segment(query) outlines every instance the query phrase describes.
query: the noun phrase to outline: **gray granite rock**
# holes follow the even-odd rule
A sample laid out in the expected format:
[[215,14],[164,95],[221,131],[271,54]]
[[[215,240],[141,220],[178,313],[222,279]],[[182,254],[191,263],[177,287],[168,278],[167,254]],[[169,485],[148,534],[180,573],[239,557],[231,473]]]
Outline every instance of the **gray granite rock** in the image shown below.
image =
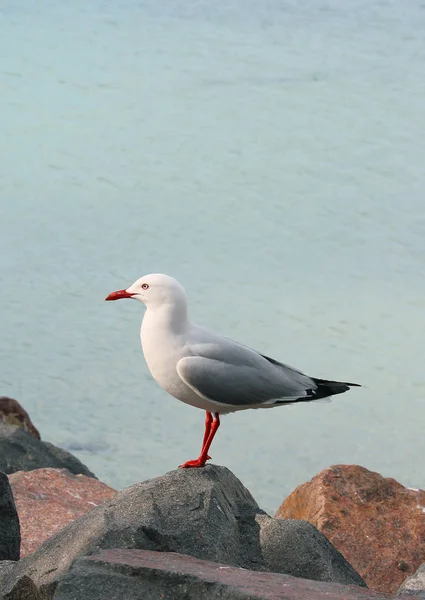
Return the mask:
[[17,471],[29,471],[40,468],[65,468],[74,474],[82,474],[91,477],[96,477],[81,461],[68,452],[59,448],[48,442],[43,442],[19,427],[0,423],[0,470],[7,474],[13,473]]
[[8,478],[3,472],[0,472],[0,561],[15,561],[19,560],[20,554],[20,527],[19,520],[12,492]]
[[120,550],[110,549],[93,556],[77,559],[69,573],[60,581],[52,600],[159,600],[274,600],[383,600],[386,596],[355,586],[344,586],[340,584],[316,582],[280,574],[250,571],[215,562],[199,560],[190,556],[173,553],[138,550]]
[[[164,552],[177,552],[252,570],[275,571],[282,573],[302,573],[304,577],[362,585],[366,585],[345,560],[315,528],[300,521],[286,527],[281,520],[276,526],[272,525],[274,520],[261,511],[249,492],[227,468],[209,465],[201,469],[178,469],[158,478],[137,484],[118,493],[111,499],[70,524],[46,541],[31,555],[23,559],[6,578],[8,584],[18,577],[29,576],[47,598],[51,598],[58,581],[69,569],[76,558],[109,548],[142,549]],[[302,550],[292,555],[280,546],[289,543],[295,544],[303,537]],[[311,535],[310,546],[307,538]]]
[[4,560],[0,561],[0,587],[5,577],[13,568],[16,564],[16,561],[7,560]]
[[398,590],[397,594],[401,596],[413,596],[418,599],[419,598],[425,600],[425,562],[416,570],[416,572],[405,580]]
[[270,571],[283,573],[312,580],[334,582],[346,584],[366,585],[362,578],[321,532],[309,522],[300,520],[281,520],[271,518],[267,516],[258,516],[257,521],[260,525],[260,543],[264,561]]
[[27,576],[25,575],[12,581],[10,581],[8,585],[4,586],[2,584],[2,593],[1,600],[45,600],[32,580]]

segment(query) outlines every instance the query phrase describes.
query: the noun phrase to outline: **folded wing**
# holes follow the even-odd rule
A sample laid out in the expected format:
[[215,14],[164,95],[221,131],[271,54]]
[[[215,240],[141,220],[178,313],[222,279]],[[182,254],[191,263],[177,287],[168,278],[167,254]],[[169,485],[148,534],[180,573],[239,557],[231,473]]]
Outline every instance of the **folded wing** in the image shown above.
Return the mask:
[[182,380],[201,397],[221,405],[233,406],[237,409],[313,400],[317,386],[313,379],[286,365],[272,361],[245,347],[226,341],[222,344],[201,344],[190,347],[190,355],[183,358],[177,363],[177,371]]

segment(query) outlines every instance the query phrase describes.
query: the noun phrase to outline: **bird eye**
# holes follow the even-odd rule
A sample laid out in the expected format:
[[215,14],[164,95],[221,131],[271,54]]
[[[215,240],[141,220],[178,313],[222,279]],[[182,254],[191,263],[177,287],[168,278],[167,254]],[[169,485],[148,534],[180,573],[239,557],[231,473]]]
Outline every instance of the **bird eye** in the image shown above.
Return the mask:
[[149,285],[147,283],[143,283],[141,287],[142,287],[143,290],[145,290],[149,289]]

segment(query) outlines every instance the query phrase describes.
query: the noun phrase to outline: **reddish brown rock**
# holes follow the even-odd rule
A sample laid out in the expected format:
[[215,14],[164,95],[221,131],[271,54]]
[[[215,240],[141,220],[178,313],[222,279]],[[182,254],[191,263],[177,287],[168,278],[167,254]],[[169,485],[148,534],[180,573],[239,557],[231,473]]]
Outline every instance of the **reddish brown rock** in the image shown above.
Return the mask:
[[307,520],[317,527],[344,556],[372,589],[385,592],[395,592],[402,582],[425,561],[425,491],[406,488],[395,480],[355,465],[337,465],[325,469],[310,481],[301,485],[285,500],[276,513],[275,518]]
[[6,397],[0,397],[0,421],[8,424],[17,426],[23,429],[38,439],[41,440],[40,434],[36,427],[33,424],[28,414],[18,401],[12,398]]
[[21,527],[21,558],[35,551],[41,543],[71,522],[113,496],[117,492],[99,480],[81,475],[74,475],[65,469],[44,468],[31,471],[20,471],[9,475],[9,481],[13,492]]

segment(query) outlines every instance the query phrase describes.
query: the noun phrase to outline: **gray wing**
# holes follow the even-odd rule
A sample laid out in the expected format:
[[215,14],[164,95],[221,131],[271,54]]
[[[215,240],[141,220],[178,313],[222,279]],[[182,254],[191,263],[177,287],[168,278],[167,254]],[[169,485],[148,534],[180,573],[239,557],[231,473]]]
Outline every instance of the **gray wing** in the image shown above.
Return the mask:
[[188,348],[190,355],[178,360],[177,371],[182,380],[201,397],[223,405],[242,407],[252,407],[256,405],[270,405],[288,402],[307,401],[313,398],[317,386],[311,378],[288,366],[263,356],[248,348],[223,338],[221,343],[196,344]]

